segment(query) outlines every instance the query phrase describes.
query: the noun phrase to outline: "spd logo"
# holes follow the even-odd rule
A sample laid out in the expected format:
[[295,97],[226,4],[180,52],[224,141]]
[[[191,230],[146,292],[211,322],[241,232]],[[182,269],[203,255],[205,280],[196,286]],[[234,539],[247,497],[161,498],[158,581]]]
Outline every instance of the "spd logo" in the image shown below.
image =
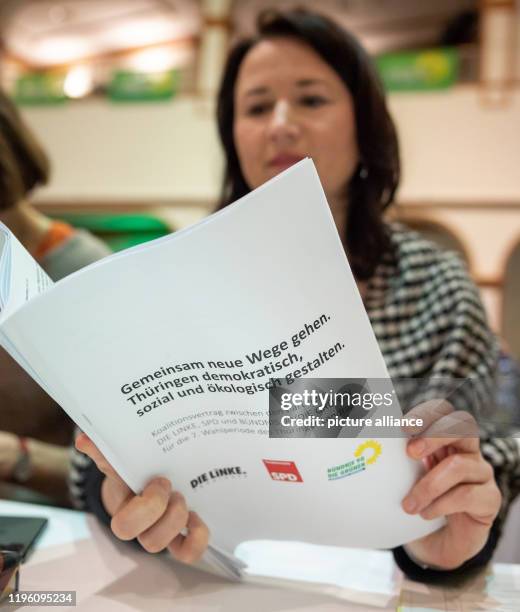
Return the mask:
[[283,482],[304,482],[294,462],[288,461],[262,460],[273,480]]

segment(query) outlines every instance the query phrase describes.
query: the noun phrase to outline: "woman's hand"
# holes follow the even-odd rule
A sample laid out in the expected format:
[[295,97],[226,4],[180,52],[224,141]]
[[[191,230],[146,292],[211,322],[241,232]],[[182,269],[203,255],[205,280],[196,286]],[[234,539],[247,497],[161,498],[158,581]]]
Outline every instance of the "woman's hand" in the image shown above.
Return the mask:
[[[189,511],[182,495],[172,489],[170,481],[165,478],[155,478],[149,482],[140,495],[135,495],[122,480],[91,440],[84,434],[80,434],[76,440],[76,448],[81,452],[88,455],[95,463],[97,467],[105,476],[101,491],[101,497],[106,510],[112,516],[111,529],[119,539],[130,540],[137,538],[144,549],[151,553],[157,553],[167,548],[176,559],[186,563],[192,563],[198,560],[207,548],[209,539],[209,529],[195,512]],[[180,533],[186,528],[186,535]]]
[[19,456],[20,450],[19,438],[15,435],[8,432],[0,431],[0,480],[6,480],[10,477],[16,465]]
[[493,468],[481,455],[477,424],[471,415],[465,412],[455,412],[448,402],[430,401],[416,407],[405,416],[423,418],[424,426],[420,432],[410,427],[407,432],[415,436],[408,442],[407,453],[411,458],[422,461],[428,471],[414,486],[402,502],[404,510],[410,514],[420,514],[425,520],[445,516],[447,524],[437,531],[404,546],[413,559],[439,569],[455,569],[480,551],[487,542],[490,528],[500,508],[501,494],[495,482]]

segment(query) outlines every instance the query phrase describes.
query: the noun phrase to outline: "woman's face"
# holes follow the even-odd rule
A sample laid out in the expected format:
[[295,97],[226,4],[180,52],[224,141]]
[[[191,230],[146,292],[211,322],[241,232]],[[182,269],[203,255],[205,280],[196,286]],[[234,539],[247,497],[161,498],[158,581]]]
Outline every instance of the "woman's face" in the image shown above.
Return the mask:
[[250,188],[253,189],[308,155],[315,163],[328,199],[342,198],[347,184],[359,161],[353,105],[350,93],[336,72],[308,46],[294,38],[271,38],[258,43],[245,57],[240,68],[235,89],[234,141],[243,174]]

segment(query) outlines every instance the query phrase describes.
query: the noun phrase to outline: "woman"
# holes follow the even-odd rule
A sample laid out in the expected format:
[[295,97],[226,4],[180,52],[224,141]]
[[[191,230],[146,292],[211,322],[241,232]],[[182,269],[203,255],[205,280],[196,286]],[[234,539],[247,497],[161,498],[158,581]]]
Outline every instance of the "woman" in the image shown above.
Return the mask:
[[[20,485],[47,496],[45,501],[69,505],[67,478],[69,470],[69,446],[74,426],[63,412],[4,351],[0,348],[0,497],[15,494],[20,497]],[[10,228],[24,246],[37,260],[51,278],[56,280],[108,254],[109,250],[104,244],[86,232],[76,230],[64,223],[52,220],[39,212],[27,201],[34,189],[48,182],[50,169],[48,157],[8,97],[0,89],[0,221]]]
[[[218,100],[218,124],[227,162],[221,208],[240,197],[307,155],[313,158],[391,376],[429,378],[436,376],[478,379],[477,394],[481,402],[490,401],[496,350],[478,296],[458,259],[440,251],[411,232],[385,224],[381,215],[393,200],[399,179],[398,143],[380,85],[368,57],[353,38],[329,20],[315,14],[299,10],[282,13],[270,11],[259,18],[257,36],[236,46],[228,59]],[[511,495],[507,462],[516,462],[518,451],[514,442],[488,440],[481,447],[477,437],[431,438],[424,432],[407,443],[409,457],[427,463],[428,471],[403,500],[403,510],[429,518],[446,515],[447,525],[433,534],[393,551],[398,564],[412,577],[427,580],[443,579],[447,572],[461,574],[486,562],[494,549],[504,515],[497,519],[502,500],[490,463],[482,456],[484,450],[494,465],[507,508]],[[192,561],[203,553],[208,541],[208,531],[201,519],[187,509],[184,501],[163,478],[152,481],[139,497],[133,495],[86,436],[78,437],[77,448],[91,457],[104,476],[79,458],[74,480],[81,501],[110,523],[114,534],[123,539],[137,538],[146,550],[153,552],[167,547],[179,560]],[[187,527],[187,535],[180,535],[181,527]],[[436,424],[448,418],[442,414]]]

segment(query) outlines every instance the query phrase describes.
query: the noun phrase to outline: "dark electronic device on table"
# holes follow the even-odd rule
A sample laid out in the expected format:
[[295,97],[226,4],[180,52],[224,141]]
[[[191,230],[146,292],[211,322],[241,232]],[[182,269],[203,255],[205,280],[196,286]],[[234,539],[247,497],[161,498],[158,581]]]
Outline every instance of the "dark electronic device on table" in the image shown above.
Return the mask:
[[17,552],[21,557],[22,561],[24,561],[36,541],[43,531],[48,521],[46,518],[34,517],[0,516],[0,550],[9,550]]

